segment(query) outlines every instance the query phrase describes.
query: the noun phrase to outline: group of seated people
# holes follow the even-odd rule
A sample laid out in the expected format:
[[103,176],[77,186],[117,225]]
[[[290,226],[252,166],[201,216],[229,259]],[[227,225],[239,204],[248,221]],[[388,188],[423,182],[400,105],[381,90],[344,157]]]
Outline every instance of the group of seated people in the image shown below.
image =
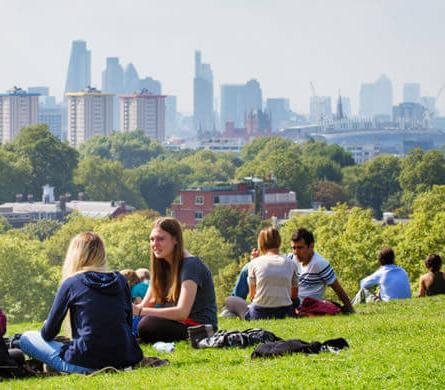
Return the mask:
[[[25,354],[44,363],[52,370],[70,373],[89,373],[107,366],[122,368],[137,366],[143,359],[143,354],[138,342],[175,341],[187,339],[190,327],[203,325],[212,327],[216,330],[218,325],[215,292],[211,272],[203,262],[185,250],[181,226],[176,219],[167,217],[156,220],[149,237],[151,253],[149,274],[145,271],[133,282],[132,288],[143,282],[148,287],[141,301],[132,302],[132,295],[128,281],[121,273],[109,271],[104,243],[98,235],[92,232],[81,233],[72,239],[67,252],[62,271],[62,281],[47,319],[40,331],[27,331],[20,337],[20,347]],[[294,315],[302,301],[307,297],[323,299],[326,286],[330,286],[343,304],[344,311],[353,312],[351,301],[338,280],[334,270],[327,260],[314,251],[314,235],[306,229],[298,229],[292,237],[292,253],[286,256],[280,255],[281,238],[277,228],[266,228],[259,233],[258,250],[252,250],[252,260],[243,269],[235,286],[234,295],[227,300],[227,308],[244,319],[281,318]],[[406,272],[394,265],[394,257],[383,251],[381,256],[382,269],[362,281],[362,287],[367,288],[374,284],[380,284],[380,296],[382,300],[408,297],[410,293],[399,286],[395,289],[385,287],[387,281],[405,281]],[[421,295],[443,292],[445,283],[439,256],[433,255],[426,260],[430,272],[421,278]],[[71,340],[67,342],[55,341],[64,321],[71,333]],[[142,317],[137,326],[137,338],[132,332],[133,317]],[[249,306],[244,300],[249,292],[253,302]],[[125,272],[129,281],[130,273]]]
[[148,269],[144,268],[140,268],[136,270],[130,269],[126,269],[119,271],[127,280],[130,289],[132,301],[134,303],[140,303],[145,296],[148,290],[150,282],[150,273]]

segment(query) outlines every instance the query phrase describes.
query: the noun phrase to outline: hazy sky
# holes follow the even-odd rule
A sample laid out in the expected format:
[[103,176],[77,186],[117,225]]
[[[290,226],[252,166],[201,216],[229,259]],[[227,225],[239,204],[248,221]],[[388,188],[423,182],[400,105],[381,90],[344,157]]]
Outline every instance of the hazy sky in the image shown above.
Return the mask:
[[[435,96],[445,81],[445,0],[258,0],[118,0],[0,0],[0,93],[15,85],[23,87],[49,85],[52,93],[62,97],[72,40],[84,39],[92,53],[92,84],[101,88],[101,75],[107,56],[119,56],[124,67],[129,62],[133,62],[141,76],[150,76],[161,81],[164,93],[178,95],[178,110],[192,112],[193,94],[194,49],[201,49],[204,62],[210,63],[214,73],[216,98],[219,98],[220,83],[241,83],[255,77],[260,82],[264,97],[290,97],[292,109],[307,113],[311,92],[309,82],[314,83],[317,94],[336,96],[340,87],[343,95],[352,97],[353,112],[357,110],[360,83],[374,81],[384,72],[393,82],[395,102],[401,100],[403,82],[421,82],[422,94]],[[445,90],[438,104],[441,111],[445,114]]]

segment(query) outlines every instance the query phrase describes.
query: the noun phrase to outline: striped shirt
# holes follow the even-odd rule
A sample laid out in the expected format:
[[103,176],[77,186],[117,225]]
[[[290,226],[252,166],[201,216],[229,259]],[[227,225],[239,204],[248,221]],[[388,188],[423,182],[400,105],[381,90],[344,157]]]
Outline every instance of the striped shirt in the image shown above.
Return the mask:
[[330,285],[334,283],[336,279],[335,271],[327,260],[316,252],[315,251],[313,256],[309,263],[305,265],[298,261],[294,255],[289,255],[297,263],[298,285],[298,295],[300,300],[302,300],[306,297],[310,297],[319,299],[323,299],[325,291],[326,285]]

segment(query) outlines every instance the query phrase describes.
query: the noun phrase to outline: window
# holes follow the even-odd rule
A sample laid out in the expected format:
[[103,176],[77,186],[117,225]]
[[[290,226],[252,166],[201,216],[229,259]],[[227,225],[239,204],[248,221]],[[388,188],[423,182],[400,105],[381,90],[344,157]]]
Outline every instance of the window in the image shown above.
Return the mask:
[[196,197],[195,195],[195,205],[202,205],[204,204],[204,200],[203,196],[201,196],[197,195]]
[[214,204],[219,204],[220,202],[219,196],[214,196]]
[[195,220],[202,220],[203,218],[203,212],[201,211],[195,211]]

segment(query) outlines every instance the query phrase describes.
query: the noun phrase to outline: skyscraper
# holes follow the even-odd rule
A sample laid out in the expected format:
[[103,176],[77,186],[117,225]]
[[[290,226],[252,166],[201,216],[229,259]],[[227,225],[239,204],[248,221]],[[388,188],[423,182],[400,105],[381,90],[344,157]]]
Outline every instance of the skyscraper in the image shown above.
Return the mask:
[[194,125],[195,131],[203,133],[212,132],[214,127],[213,96],[213,74],[210,65],[201,62],[201,51],[195,51],[195,66],[194,89],[194,100],[193,105]]
[[20,88],[15,87],[4,94],[0,94],[0,143],[12,142],[18,134],[22,128],[31,125],[38,123],[38,116],[39,94],[35,93],[28,93]]
[[140,89],[139,86],[139,77],[135,67],[132,63],[129,63],[126,68],[125,70],[124,77],[124,92],[127,93],[134,93]]
[[146,90],[155,95],[160,95],[161,93],[161,83],[157,80],[154,79],[150,77],[146,77],[143,79],[139,80],[139,86],[138,90],[146,89]]
[[108,93],[114,94],[113,99],[113,130],[119,130],[119,99],[116,95],[124,92],[124,72],[122,67],[119,62],[119,57],[108,57],[106,60],[106,69],[102,73],[102,91]]
[[390,118],[392,117],[393,98],[392,83],[390,79],[384,75],[381,75],[375,83],[367,83],[361,85],[360,96],[360,115],[365,117],[386,116]]
[[319,124],[325,121],[328,121],[332,119],[332,108],[331,97],[325,96],[312,96],[310,102],[310,118],[313,123]]
[[239,128],[244,127],[245,121],[250,112],[258,110],[262,110],[262,91],[259,82],[253,78],[245,84],[235,85],[226,84],[221,86],[221,110],[220,112],[221,128],[225,128],[226,122],[233,122],[234,126]]
[[166,96],[152,94],[145,90],[141,90],[139,93],[120,96],[121,126],[122,131],[126,132],[133,131],[137,129],[143,131],[145,135],[151,138],[163,141],[165,137],[165,100]]
[[403,87],[403,102],[418,103],[420,103],[420,84],[418,83],[405,83]]
[[65,93],[82,91],[91,84],[91,52],[86,47],[86,41],[73,41],[70,57],[67,78],[65,88]]
[[266,100],[266,109],[269,113],[271,117],[271,124],[272,132],[277,132],[281,128],[287,125],[290,118],[290,110],[289,99],[281,98],[270,98]]
[[71,146],[77,147],[83,142],[96,135],[103,136],[110,135],[112,131],[113,119],[113,95],[104,93],[94,88],[90,87],[83,92],[67,93],[68,103],[68,125],[67,138]]

